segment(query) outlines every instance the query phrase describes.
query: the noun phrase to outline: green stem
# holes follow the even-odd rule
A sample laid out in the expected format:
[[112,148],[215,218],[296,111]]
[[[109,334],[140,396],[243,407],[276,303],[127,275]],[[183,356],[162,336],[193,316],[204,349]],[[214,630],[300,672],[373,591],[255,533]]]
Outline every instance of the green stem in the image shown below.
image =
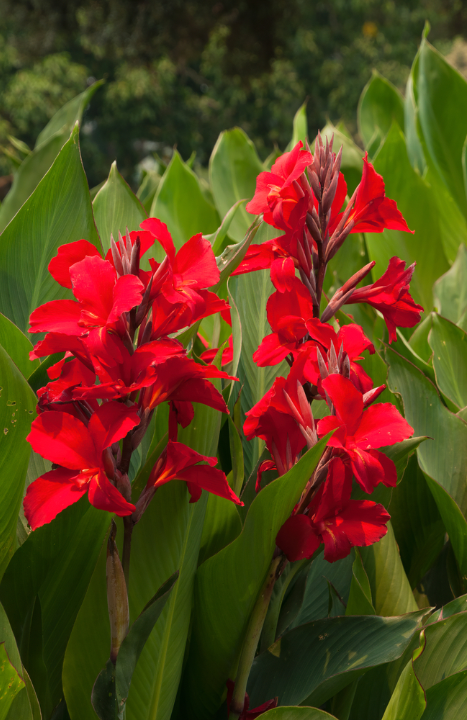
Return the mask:
[[229,720],[238,720],[243,710],[247,683],[250,672],[269,605],[275,583],[278,575],[277,572],[283,556],[279,555],[273,559],[269,568],[268,573],[250,617],[249,623],[245,639],[240,658],[230,710]]

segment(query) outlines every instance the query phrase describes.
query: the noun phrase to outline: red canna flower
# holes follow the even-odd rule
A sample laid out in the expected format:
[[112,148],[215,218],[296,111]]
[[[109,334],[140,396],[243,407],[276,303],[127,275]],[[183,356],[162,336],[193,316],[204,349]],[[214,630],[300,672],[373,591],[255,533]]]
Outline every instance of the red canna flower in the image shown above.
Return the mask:
[[371,285],[354,290],[347,304],[366,303],[382,313],[389,332],[389,342],[397,341],[396,327],[414,327],[419,321],[423,307],[415,303],[409,292],[410,283],[415,267],[415,262],[405,270],[406,262],[394,256],[390,261],[386,272],[376,281]]
[[132,275],[128,275],[118,278],[114,269],[110,263],[97,256],[87,256],[82,260],[73,264],[69,270],[74,295],[78,302],[71,300],[57,300],[46,303],[33,311],[30,317],[30,333],[49,332],[80,336],[92,329],[103,327],[118,327],[122,313],[129,311],[141,302],[144,286],[138,278]]
[[312,161],[312,154],[308,151],[302,150],[303,144],[299,141],[291,151],[285,153],[276,160],[272,167],[270,172],[262,172],[257,176],[255,196],[246,206],[247,212],[256,215],[263,213],[265,222],[273,226],[283,230],[289,227],[296,227],[297,223],[293,219],[299,203],[303,205],[303,211],[302,228],[305,221],[308,199],[307,191],[303,189],[300,179],[305,169]]
[[324,556],[327,561],[334,562],[347,556],[354,546],[367,546],[379,541],[387,533],[387,523],[390,517],[383,506],[370,501],[356,501],[350,499],[352,486],[351,474],[340,458],[333,458],[330,464],[326,481],[319,489],[307,509],[307,514],[292,515],[284,524],[277,535],[276,543],[290,561],[295,561],[311,557],[321,544],[324,543]]
[[223,472],[214,467],[218,461],[216,457],[210,457],[202,455],[181,443],[170,440],[150,474],[146,488],[155,490],[162,485],[173,480],[185,481],[191,496],[190,502],[196,502],[200,498],[203,489],[215,495],[228,499],[239,505],[244,505],[231,489]]
[[[264,713],[278,706],[278,699],[277,697],[268,701],[253,709],[249,710],[249,698],[248,693],[245,693],[244,707],[239,717],[239,720],[254,720]],[[227,687],[227,696],[226,700],[228,717],[230,713],[230,710],[235,684],[232,680],[228,679],[226,683]]]
[[74,242],[68,243],[59,247],[56,256],[50,262],[48,266],[49,272],[60,285],[72,289],[72,281],[70,275],[70,268],[75,264],[83,260],[87,257],[92,257],[96,256],[101,258],[99,251],[93,244],[84,239]]
[[[351,467],[357,481],[365,492],[371,493],[374,487],[381,482],[387,486],[396,486],[397,475],[394,463],[383,453],[374,449],[394,444],[413,436],[413,429],[391,403],[381,403],[365,409],[364,397],[349,380],[337,374],[332,374],[322,381],[322,386],[331,401],[336,414],[322,419],[318,424],[318,435],[322,437],[332,430],[338,429],[329,440],[328,445],[336,449],[336,453]],[[373,393],[370,401],[377,397],[377,393]]]
[[121,438],[141,422],[137,412],[120,403],[108,402],[99,407],[91,417],[87,426],[77,418],[65,412],[44,412],[33,421],[30,433],[27,438],[34,451],[61,467],[50,471],[35,480],[28,488],[24,502],[25,516],[33,530],[53,520],[57,514],[87,493],[90,503],[97,508],[123,516],[130,515],[135,508],[131,503],[127,502],[108,478],[109,464],[104,451]]
[[[344,228],[351,226],[350,232],[368,232],[379,233],[385,229],[389,229],[412,232],[408,227],[395,201],[385,196],[385,185],[382,176],[377,173],[372,165],[368,160],[368,152],[363,159],[363,167],[362,178],[355,194],[353,208],[344,224]],[[330,236],[339,224],[345,212],[339,212],[335,215],[334,209],[339,210],[336,204],[331,211],[331,218],[328,225],[328,231]],[[341,197],[340,207],[345,198]]]
[[[233,339],[231,334],[228,340],[228,345],[222,353],[221,366],[225,365],[233,361]],[[204,351],[200,356],[203,361],[209,364],[213,361],[218,351],[218,348],[212,348]]]

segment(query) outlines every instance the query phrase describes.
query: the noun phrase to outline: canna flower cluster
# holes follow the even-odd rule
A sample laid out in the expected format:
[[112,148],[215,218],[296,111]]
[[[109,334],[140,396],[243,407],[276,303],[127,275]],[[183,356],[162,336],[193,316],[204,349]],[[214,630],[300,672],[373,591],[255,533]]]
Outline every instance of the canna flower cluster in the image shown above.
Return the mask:
[[[346,205],[347,186],[340,169],[342,148],[336,156],[332,149],[332,142],[324,144],[318,134],[314,155],[300,143],[277,159],[271,170],[258,175],[255,195],[246,207],[250,213],[263,214],[264,221],[282,233],[276,239],[250,247],[235,275],[269,268],[275,291],[268,300],[267,314],[272,333],[265,337],[253,357],[258,366],[272,366],[286,360],[291,368],[286,378],[279,376],[265,396],[247,413],[244,429],[246,439],[263,438],[271,457],[259,466],[255,490],[260,491],[263,471],[274,469],[282,476],[296,463],[302,451],[315,445],[320,438],[333,431],[324,454],[293,513],[278,533],[276,544],[290,562],[311,557],[322,543],[325,557],[330,563],[348,555],[352,546],[366,546],[379,541],[387,531],[388,514],[382,506],[371,501],[352,499],[353,481],[367,494],[380,483],[393,488],[398,480],[394,463],[379,449],[410,438],[414,431],[391,403],[373,404],[386,386],[376,387],[361,365],[364,351],[372,353],[376,350],[359,325],[352,323],[340,327],[334,315],[345,305],[366,302],[380,312],[387,325],[390,343],[397,339],[395,327],[412,327],[418,322],[423,308],[414,302],[408,289],[415,266],[407,268],[401,259],[393,257],[385,273],[372,285],[356,288],[376,264],[369,263],[346,282],[323,307],[323,285],[327,266],[351,232],[382,232],[386,227],[411,233],[395,202],[385,196],[384,180],[364,156],[362,180]],[[311,405],[318,402],[327,406],[315,423]]]
[[[166,224],[152,218],[143,222],[138,231],[129,232],[117,242],[111,239],[111,248],[104,259],[92,244],[84,240],[61,246],[49,265],[50,274],[61,286],[71,289],[74,299],[51,301],[36,309],[30,316],[30,333],[47,333],[34,347],[30,358],[40,358],[56,353],[65,353],[64,358],[47,370],[50,382],[38,392],[38,416],[33,422],[28,439],[34,451],[53,463],[53,469],[35,480],[28,488],[24,503],[25,515],[33,530],[54,519],[58,513],[85,495],[96,508],[138,521],[159,486],[175,478],[186,482],[192,502],[198,501],[203,489],[241,504],[229,486],[224,473],[215,467],[218,458],[206,457],[177,441],[178,426],[187,427],[194,417],[193,402],[202,403],[223,412],[228,412],[222,396],[210,382],[212,378],[237,379],[211,365],[201,364],[190,358],[182,344],[171,335],[214,313],[229,311],[229,305],[208,289],[217,284],[220,275],[210,243],[199,234],[191,238],[177,254]],[[168,444],[151,472],[146,486],[136,504],[132,503],[128,474],[132,454],[144,437],[156,408],[162,403],[169,403]],[[160,264],[150,259],[151,271],[140,268],[140,259],[156,242],[160,243],[167,255]]]

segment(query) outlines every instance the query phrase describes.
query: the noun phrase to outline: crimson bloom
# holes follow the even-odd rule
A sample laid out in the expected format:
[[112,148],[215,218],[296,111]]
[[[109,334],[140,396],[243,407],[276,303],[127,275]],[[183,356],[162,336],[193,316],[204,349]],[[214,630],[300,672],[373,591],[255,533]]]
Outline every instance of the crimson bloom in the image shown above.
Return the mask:
[[[362,178],[355,195],[353,207],[344,225],[344,231],[347,226],[352,225],[350,232],[370,232],[377,233],[382,232],[385,228],[390,229],[411,232],[395,201],[385,196],[385,185],[382,176],[377,173],[372,165],[368,160],[368,152],[363,159],[363,167]],[[341,221],[344,212],[334,213],[333,205],[327,231],[332,234]],[[345,198],[341,197],[341,205]],[[339,209],[336,204],[335,209]]]
[[397,341],[396,327],[414,327],[419,321],[423,307],[415,303],[409,292],[410,283],[415,267],[415,262],[405,270],[406,262],[396,257],[392,257],[385,273],[371,285],[354,290],[347,304],[353,304],[365,302],[381,312],[386,323],[389,333],[389,342]]
[[44,412],[34,420],[27,439],[35,452],[59,466],[36,479],[28,488],[24,502],[25,516],[33,530],[53,520],[59,512],[77,501],[87,492],[90,503],[97,508],[123,516],[130,515],[135,508],[132,504],[128,503],[106,476],[109,469],[104,453],[112,444],[122,438],[140,422],[137,412],[120,403],[108,402],[99,407],[91,417],[87,426],[77,418],[65,412]]
[[[383,453],[375,449],[403,441],[413,435],[413,429],[391,403],[381,403],[364,409],[364,398],[351,381],[337,374],[332,374],[322,381],[322,385],[334,407],[336,414],[322,419],[318,424],[318,435],[322,437],[332,430],[338,429],[327,442],[343,460],[350,465],[357,481],[365,492],[371,493],[374,487],[381,482],[385,485],[394,487],[398,479],[394,463]],[[372,399],[378,395],[374,394]]]
[[[286,229],[289,225],[292,214],[300,200],[305,197],[304,209],[306,214],[307,199],[306,194],[300,182],[300,178],[306,168],[312,161],[312,154],[308,151],[302,150],[304,144],[300,141],[292,150],[281,155],[273,165],[270,172],[261,172],[257,178],[255,195],[246,207],[247,212],[256,215],[263,213],[265,222],[280,229]],[[305,222],[305,214],[302,221]]]
[[244,505],[230,487],[224,473],[214,467],[218,461],[216,457],[211,457],[200,454],[191,448],[181,443],[169,440],[167,445],[148,478],[147,489],[153,488],[155,489],[172,480],[178,480],[185,481],[191,496],[190,502],[196,502],[200,498],[203,489],[215,495],[230,500],[239,505]]
[[110,263],[97,256],[87,256],[82,260],[73,264],[69,269],[73,293],[78,302],[71,300],[57,300],[48,302],[33,311],[30,317],[30,333],[51,332],[74,336],[80,336],[94,328],[105,327],[118,328],[122,313],[129,311],[141,302],[144,286],[136,276],[126,275],[118,278],[114,268]]
[[382,505],[369,501],[356,501],[350,499],[352,486],[351,475],[340,458],[333,458],[330,464],[326,481],[318,490],[307,509],[307,514],[292,515],[284,524],[277,535],[276,543],[290,561],[310,558],[320,545],[324,542],[324,558],[329,562],[334,562],[347,556],[353,546],[368,546],[379,541],[387,533],[387,523],[390,517]]

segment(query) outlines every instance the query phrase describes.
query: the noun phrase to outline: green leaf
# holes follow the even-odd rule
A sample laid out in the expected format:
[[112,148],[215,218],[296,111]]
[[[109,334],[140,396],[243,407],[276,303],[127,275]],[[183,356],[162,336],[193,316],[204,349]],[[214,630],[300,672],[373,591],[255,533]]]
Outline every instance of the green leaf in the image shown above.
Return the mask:
[[467,671],[463,671],[446,678],[429,689],[426,694],[427,702],[427,708],[422,716],[422,720],[458,720],[465,711],[467,700]]
[[[220,134],[212,153],[209,166],[210,182],[216,207],[221,217],[225,216],[233,205],[241,200],[250,200],[254,195],[256,184],[256,178],[263,168],[253,143],[239,127]],[[242,205],[232,221],[228,234],[237,242],[241,241],[252,221],[252,217]]]
[[410,458],[403,482],[393,490],[390,503],[388,508],[402,562],[410,584],[413,589],[423,577],[436,559],[444,545],[445,528],[435,501],[424,476],[418,465],[417,455]]
[[76,122],[80,122],[84,110],[95,91],[103,82],[99,81],[70,101],[54,115],[38,137],[35,148],[25,159],[18,170],[11,188],[0,208],[0,233],[3,230],[34,190],[51,166],[64,144],[68,139]]
[[240,534],[242,527],[242,523],[236,506],[230,501],[224,498],[209,494],[206,513],[200,545],[199,564],[201,564],[221,550],[235,539]]
[[423,442],[428,439],[425,437],[413,437],[388,447],[382,448],[381,449],[394,463],[396,467],[398,485],[403,477],[410,457],[419,446]]
[[0,642],[0,720],[5,720],[7,716],[12,703],[17,694],[25,687],[23,680],[10,662],[5,646],[5,642]]
[[150,210],[160,182],[161,178],[158,172],[152,171],[147,171],[145,175],[142,183],[137,192],[137,197],[145,209],[146,213],[149,214]]
[[101,720],[124,718],[126,704],[128,697],[133,674],[142,651],[169,597],[171,591],[178,577],[178,571],[163,584],[156,594],[148,603],[131,627],[120,648],[115,668],[109,660],[94,684],[92,695],[92,703],[97,714]]
[[455,262],[449,270],[437,280],[433,289],[436,308],[441,315],[455,323],[458,323],[467,311],[467,249],[464,244],[460,244]]
[[389,348],[386,355],[390,367],[388,379],[388,384],[392,392],[400,394],[402,398],[406,419],[414,429],[416,435],[425,435],[433,439],[422,444],[417,451],[421,468],[425,474],[431,491],[438,506],[439,511],[451,540],[462,575],[467,577],[467,524],[463,516],[467,511],[467,489],[465,481],[465,468],[467,464],[467,425],[443,405],[433,384],[414,366]]
[[147,218],[147,214],[143,206],[118,171],[116,161],[113,161],[108,179],[94,199],[93,204],[94,218],[105,253],[110,247],[110,239],[111,233],[117,242],[119,230],[124,236],[127,226],[130,231],[139,229],[140,223]]
[[355,559],[352,566],[352,579],[349,597],[346,608],[345,615],[376,615],[372,602],[372,596],[371,589],[367,574],[365,570],[359,550],[355,548]]
[[220,226],[216,231],[216,232],[210,235],[206,235],[205,238],[211,242],[214,254],[218,256],[223,252],[231,241],[228,235],[229,230],[233,220],[237,212],[241,207],[244,202],[243,200],[238,200],[230,209],[224,217]]
[[35,395],[18,369],[4,349],[0,345],[0,375],[2,386],[0,393],[0,484],[2,500],[0,514],[0,579],[3,574],[15,550],[16,529],[30,454],[30,447],[26,440],[35,411],[36,401]]
[[[426,182],[410,165],[404,137],[399,127],[393,124],[374,160],[375,170],[383,176],[385,182],[386,196],[395,200],[410,229],[415,230],[415,234],[393,230],[384,230],[382,234],[369,233],[365,234],[369,257],[377,263],[372,272],[374,280],[381,276],[388,266],[391,257],[396,256],[404,260],[409,264],[416,261],[417,265],[411,284],[411,293],[417,303],[421,304],[427,312],[433,307],[432,288],[434,281],[449,268],[442,247],[439,215],[436,207],[433,189]],[[430,237],[430,243],[426,242],[426,237]]]
[[38,368],[40,364],[39,360],[30,361],[29,357],[29,353],[32,349],[32,344],[28,338],[4,315],[0,314],[0,344],[8,354],[17,367],[25,378],[28,378],[34,370]]
[[49,171],[3,233],[0,245],[0,310],[22,330],[26,333],[31,312],[41,304],[51,300],[70,296],[70,292],[56,283],[47,270],[48,264],[61,244],[85,238],[99,247],[99,242],[94,224],[87,182],[81,161],[78,140],[78,126],[76,125],[69,140],[65,144]]
[[224,251],[217,259],[217,264],[220,271],[220,279],[214,290],[218,289],[238,266],[244,258],[251,243],[262,226],[261,216],[256,218],[248,229],[244,239],[241,243],[228,246]]
[[405,121],[404,128],[407,146],[407,151],[410,162],[413,168],[423,177],[426,168],[426,161],[422,145],[419,136],[419,114],[415,96],[415,91],[418,73],[419,61],[419,53],[417,53],[413,63],[409,77],[407,81],[404,106],[404,117]]
[[467,669],[467,613],[460,613],[427,626],[424,630],[425,638],[425,646],[423,651],[414,662],[414,669],[421,684],[426,691],[440,682],[445,678],[458,672]]
[[412,661],[409,661],[400,676],[383,717],[383,720],[419,720],[423,715],[426,705],[424,690],[421,686],[414,671]]
[[254,661],[248,685],[250,704],[254,707],[277,694],[283,704],[298,704],[303,702],[319,706],[351,682],[366,669],[394,660],[402,654],[420,625],[424,612],[420,611],[401,617],[353,616],[329,618],[305,624],[290,631],[281,638],[279,657],[267,652],[261,654]]
[[295,114],[293,122],[293,133],[292,138],[285,151],[291,151],[300,140],[303,144],[303,147],[306,147],[306,142],[308,133],[308,129],[306,109],[307,101],[305,101],[299,108]]
[[353,574],[352,569],[355,555],[353,550],[346,558],[333,563],[327,562],[322,554],[315,558],[308,573],[303,605],[297,617],[291,627],[297,627],[311,621],[327,617],[328,611],[328,584],[332,584],[345,604],[348,601]]
[[415,611],[418,607],[403,567],[391,523],[389,521],[387,534],[378,543],[361,549],[362,558],[370,583],[374,607],[378,615],[387,616],[401,615],[410,612]]
[[[276,377],[287,374],[289,367],[285,361],[276,366],[259,368],[253,360],[252,356],[265,336],[270,332],[266,311],[267,300],[274,289],[269,277],[269,270],[263,270],[252,273],[241,275],[230,279],[229,283],[230,291],[238,309],[242,330],[242,351],[237,372],[242,386],[241,405],[243,415],[257,403],[271,386]],[[255,466],[262,452],[265,442],[256,438],[249,442],[244,440],[245,471],[248,476]]]
[[336,720],[334,716],[329,715],[328,713],[318,709],[309,707],[277,707],[264,713],[264,718],[271,720]]
[[[197,233],[209,234],[214,232],[220,224],[219,216],[216,210],[205,198],[201,190],[198,179],[194,173],[183,161],[176,150],[161,180],[150,211],[150,216],[158,218],[167,224],[177,250],[191,237]],[[163,253],[159,256],[162,260]]]
[[404,105],[402,96],[395,87],[374,69],[372,77],[363,90],[360,98],[357,112],[359,132],[362,138],[366,148],[377,139],[379,143],[390,130],[393,120],[403,129],[404,125]]
[[277,532],[292,510],[323,451],[327,438],[323,438],[320,443],[306,453],[296,465],[285,475],[266,486],[257,496],[251,505],[242,532],[235,541],[200,566],[197,574],[193,631],[187,668],[186,686],[183,692],[184,701],[190,709],[190,717],[204,720],[212,715],[220,705],[227,677],[234,671],[251,611],[268,570],[274,549]]
[[62,665],[67,643],[94,569],[111,516],[88,505],[87,499],[83,499],[58,515],[52,523],[34,531],[17,551],[8,568],[0,587],[0,595],[18,642],[22,649],[23,660],[39,697],[43,714],[46,718],[62,696]]
[[462,212],[467,216],[467,200],[464,187],[462,161],[462,153],[466,132],[464,118],[467,113],[467,82],[442,56],[433,46],[423,39],[419,50],[418,75],[415,81],[415,98],[417,102],[422,141],[428,152],[427,163],[432,164],[443,180]]
[[77,122],[81,122],[82,115],[94,94],[99,87],[103,85],[104,81],[100,80],[90,86],[80,94],[68,102],[59,110],[55,114],[39,135],[36,141],[36,149],[59,131],[64,130],[69,134]]
[[433,352],[433,363],[437,384],[441,392],[446,396],[460,409],[467,405],[467,334],[453,323],[433,312],[432,327],[428,340]]

